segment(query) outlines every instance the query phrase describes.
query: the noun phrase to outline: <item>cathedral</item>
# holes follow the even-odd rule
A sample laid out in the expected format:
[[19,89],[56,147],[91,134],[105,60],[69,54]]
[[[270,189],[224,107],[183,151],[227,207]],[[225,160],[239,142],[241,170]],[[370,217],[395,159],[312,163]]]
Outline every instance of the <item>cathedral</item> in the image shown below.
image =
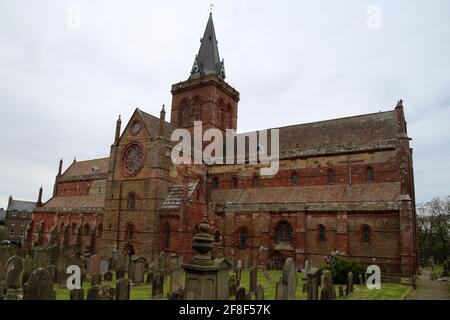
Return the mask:
[[214,128],[224,132],[228,129],[237,130],[239,92],[227,83],[224,61],[220,59],[212,15],[210,16],[188,79],[171,86],[172,100],[170,119],[166,119],[165,107],[157,117],[137,108],[125,126],[119,117],[108,157],[84,161],[75,161],[65,168],[61,159],[55,181],[53,195],[47,202],[38,201],[25,240],[29,247],[40,247],[52,244],[64,249],[79,247],[82,251],[109,257],[114,250],[131,252],[152,262],[161,250],[170,255],[176,253],[186,261],[192,257],[192,240],[203,217],[207,215],[214,240],[214,253],[249,264],[281,266],[287,257],[292,257],[300,267],[307,259],[316,267],[333,251],[365,265],[379,265],[385,273],[409,275],[416,273],[418,266],[413,162],[402,100],[389,111],[279,128],[279,171],[271,176],[261,176],[259,164],[217,164],[175,165],[170,155],[175,144],[171,139],[172,132],[178,128],[193,130],[195,121],[202,121],[203,130]]

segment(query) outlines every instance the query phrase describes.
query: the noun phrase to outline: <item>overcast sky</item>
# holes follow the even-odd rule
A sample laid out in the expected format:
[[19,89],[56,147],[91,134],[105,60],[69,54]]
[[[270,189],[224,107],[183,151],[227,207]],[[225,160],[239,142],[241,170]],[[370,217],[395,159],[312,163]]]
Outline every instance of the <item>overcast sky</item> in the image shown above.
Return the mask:
[[[215,2],[214,18],[221,58],[225,59],[227,81],[241,93],[239,108],[239,131],[276,127],[393,109],[398,99],[404,99],[409,134],[413,139],[417,201],[450,194],[450,0],[421,1],[403,0],[256,1],[220,0]],[[115,122],[119,114],[127,122],[135,107],[158,116],[162,104],[171,105],[170,84],[187,79],[207,21],[210,1],[162,1],[136,0],[126,1],[0,0],[0,207],[6,207],[9,194],[19,199],[36,200],[39,186],[43,185],[45,201],[50,197],[60,157],[64,159],[64,169],[76,158],[82,160],[107,156],[114,137]]]

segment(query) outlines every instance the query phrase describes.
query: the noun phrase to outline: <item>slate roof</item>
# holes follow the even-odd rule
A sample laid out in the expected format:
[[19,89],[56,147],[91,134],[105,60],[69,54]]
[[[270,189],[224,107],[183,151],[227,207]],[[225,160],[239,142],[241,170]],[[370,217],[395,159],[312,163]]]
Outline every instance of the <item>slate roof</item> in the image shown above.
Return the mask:
[[95,175],[107,173],[109,164],[109,158],[101,158],[97,159],[82,161],[76,161],[72,163],[69,167],[62,175],[64,177],[74,177],[90,175]]
[[[181,182],[176,184],[171,184],[169,189],[169,193],[166,199],[162,205],[160,209],[163,210],[174,210],[179,209],[182,202],[182,186]],[[188,183],[188,199],[191,199],[194,192],[198,184],[198,181]]]
[[[139,109],[137,109],[140,114],[146,128],[149,132],[152,137],[160,135],[159,134],[159,126],[160,120],[159,118],[152,115],[143,111],[138,108]],[[170,140],[172,132],[176,127],[172,125],[172,124],[165,121],[164,123],[165,127],[164,133],[165,133],[164,137]]]
[[211,190],[211,201],[217,205],[225,205],[230,208],[239,208],[250,207],[254,210],[259,210],[265,206],[269,207],[273,204],[279,205],[279,207],[288,206],[293,204],[302,205],[308,205],[321,204],[331,207],[337,207],[332,204],[356,204],[354,208],[371,207],[378,207],[376,203],[398,203],[401,194],[400,183],[396,182],[389,182],[385,183],[363,184],[348,186],[350,185],[334,185],[287,187],[255,188],[242,189],[216,190]]
[[204,75],[215,74],[221,78],[221,79],[225,79],[224,61],[220,61],[218,46],[218,42],[216,37],[212,14],[210,14],[204,34],[203,38],[201,40],[201,45],[198,53],[194,61],[193,67],[191,71],[190,79],[202,76]]
[[[272,129],[279,129],[280,159],[315,156],[354,152],[360,152],[381,150],[394,148],[398,145],[397,132],[397,123],[396,110],[323,121],[289,126],[276,128]],[[271,150],[270,135],[270,129],[267,129],[268,133],[268,149]],[[252,132],[239,133],[237,137],[252,134]],[[224,146],[224,156],[227,150]]]
[[13,211],[15,210],[19,212],[32,212],[36,205],[36,202],[29,201],[15,200],[11,198],[8,204],[7,211]]
[[58,196],[51,199],[40,209],[40,211],[44,210],[53,209],[57,209],[72,210],[76,209],[99,208],[104,208],[105,198],[105,194],[96,194],[94,195],[72,196]]

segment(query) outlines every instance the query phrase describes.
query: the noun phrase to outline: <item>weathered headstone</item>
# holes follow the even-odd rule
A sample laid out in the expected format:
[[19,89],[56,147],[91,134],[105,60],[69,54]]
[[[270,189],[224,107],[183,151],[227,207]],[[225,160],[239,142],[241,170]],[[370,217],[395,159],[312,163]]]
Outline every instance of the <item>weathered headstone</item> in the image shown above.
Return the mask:
[[282,278],[280,278],[280,280],[276,282],[275,287],[275,300],[283,300],[283,285]]
[[119,279],[116,283],[115,296],[117,301],[118,300],[129,300],[130,298],[130,282],[128,279],[122,278],[124,279]]
[[283,269],[282,281],[283,285],[283,295],[282,293],[283,300],[296,300],[296,291],[298,279],[297,276],[297,269],[294,260],[291,258],[287,258]]
[[70,300],[84,300],[84,289],[72,289],[74,290],[70,290]]
[[349,272],[347,277],[346,292],[346,296],[347,296],[353,292],[353,273],[351,272]]
[[107,285],[100,285],[92,287],[88,290],[87,296],[87,300],[114,300],[114,298],[115,290],[109,286]]
[[359,273],[358,277],[359,275],[359,284],[362,286],[364,286],[364,283],[362,275]]
[[272,280],[270,274],[267,270],[264,270],[264,276],[266,281],[271,282]]
[[247,297],[245,288],[241,287],[237,290],[236,295],[236,300],[247,300]]
[[160,252],[158,260],[158,270],[163,271],[166,269],[166,254],[163,250],[162,252]]
[[56,300],[56,293],[53,289],[53,284],[50,278],[50,275],[46,269],[42,268],[38,268],[32,272],[28,280],[24,286],[23,291],[23,300]]
[[6,266],[6,279],[7,287],[10,288],[16,288],[16,289],[20,287],[20,278],[23,268],[23,259],[16,255],[8,259]]
[[164,275],[160,273],[156,273],[153,279],[152,284],[152,298],[153,300],[160,299],[163,297],[164,277]]
[[332,282],[332,277],[330,271],[326,270],[325,272],[324,270],[324,285],[322,289],[322,293],[321,296],[322,300],[336,300],[336,295],[334,286]]
[[260,284],[259,284],[256,289],[255,294],[255,300],[264,300],[264,287]]
[[250,292],[254,292],[256,291],[257,283],[257,268],[253,266],[251,266],[249,272],[250,275],[249,280],[249,290]]
[[154,271],[150,271],[147,273],[146,284],[152,284],[154,276],[155,276],[155,272]]
[[110,269],[109,266],[109,262],[106,260],[102,260],[100,263],[100,273],[103,277]]
[[146,262],[147,262],[145,258],[141,257],[138,257],[133,260],[134,270],[132,279],[133,285],[139,285],[144,284],[145,274],[144,267]]
[[99,255],[92,255],[89,260],[89,265],[88,272],[90,276],[94,275],[101,274],[101,265],[102,257]]

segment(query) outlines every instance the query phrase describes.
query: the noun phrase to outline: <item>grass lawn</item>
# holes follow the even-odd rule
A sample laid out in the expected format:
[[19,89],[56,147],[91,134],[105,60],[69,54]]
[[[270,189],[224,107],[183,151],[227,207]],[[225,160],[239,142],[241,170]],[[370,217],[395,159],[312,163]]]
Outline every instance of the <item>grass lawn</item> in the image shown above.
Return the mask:
[[[381,290],[369,290],[366,286],[354,285],[354,292],[345,299],[349,300],[403,300],[411,290],[411,286],[401,284],[383,283]],[[281,275],[281,271],[270,271],[271,281],[266,280],[262,271],[258,270],[258,284],[263,284],[265,291],[265,300],[275,300],[275,293],[276,281],[280,279]],[[151,300],[151,285],[144,285],[142,286],[131,287],[131,300]],[[297,297],[298,300],[306,300],[307,294],[302,292],[303,282],[301,273],[298,274]],[[55,285],[56,295],[57,300],[69,300],[69,291],[66,289],[62,289]],[[249,284],[249,271],[243,271],[241,277],[241,286],[248,290]],[[169,281],[166,279],[164,286],[164,299],[168,299],[165,297],[169,290]],[[83,289],[85,289],[85,298],[86,300],[87,291],[90,287],[90,282],[83,282]],[[115,279],[110,282],[102,282],[115,288]],[[184,283],[184,275],[182,275],[182,283]],[[338,294],[338,286],[336,286],[336,291]],[[254,299],[254,294],[251,298]]]

